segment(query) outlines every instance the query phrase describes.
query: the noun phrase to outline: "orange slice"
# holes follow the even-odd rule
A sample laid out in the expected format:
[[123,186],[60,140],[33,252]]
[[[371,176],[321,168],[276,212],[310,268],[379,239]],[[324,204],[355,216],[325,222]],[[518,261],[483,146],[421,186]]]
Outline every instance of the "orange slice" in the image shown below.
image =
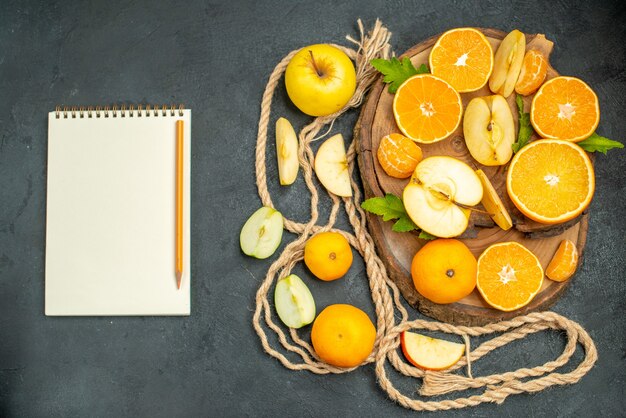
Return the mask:
[[593,165],[586,152],[576,144],[567,141],[548,139],[534,141],[524,147],[515,155],[510,164],[507,174],[507,191],[512,201],[519,210],[529,218],[541,223],[550,224],[560,223],[574,218],[582,213],[588,207],[594,194],[595,182]]
[[534,298],[541,288],[544,275],[540,262],[532,252],[522,245],[516,242],[505,242],[491,245],[482,254],[478,260],[477,288],[487,303],[494,308],[504,311],[511,311],[525,306]]
[[433,143],[444,139],[456,130],[460,123],[463,109],[459,93],[443,80],[430,74],[420,74],[407,79],[398,89],[394,96],[393,111],[396,122],[401,131],[409,138],[420,143]]
[[492,72],[494,63],[494,54],[490,43],[480,31],[472,28],[458,28],[445,32],[437,41],[430,52],[429,61],[431,73],[443,79],[459,92],[469,92],[478,90],[486,84]]
[[541,85],[544,81],[547,74],[548,63],[544,56],[539,52],[535,50],[528,50],[524,57],[520,74],[515,87],[515,91],[520,94],[526,96],[535,92]]
[[422,150],[417,144],[408,138],[398,133],[393,133],[382,138],[378,148],[377,155],[378,160],[381,166],[388,175],[395,178],[407,178],[412,175],[417,165],[422,159]]
[[590,136],[598,126],[600,115],[599,103],[596,95],[588,85],[579,79],[572,77],[556,77],[544,83],[534,97],[532,102],[530,116],[531,122],[536,132],[543,138],[561,139],[576,142],[580,141]]
[[559,282],[562,282],[568,279],[575,273],[578,263],[579,256],[578,255],[578,251],[575,244],[569,240],[563,240],[560,244],[555,254],[549,264],[546,270],[546,276],[552,280]]

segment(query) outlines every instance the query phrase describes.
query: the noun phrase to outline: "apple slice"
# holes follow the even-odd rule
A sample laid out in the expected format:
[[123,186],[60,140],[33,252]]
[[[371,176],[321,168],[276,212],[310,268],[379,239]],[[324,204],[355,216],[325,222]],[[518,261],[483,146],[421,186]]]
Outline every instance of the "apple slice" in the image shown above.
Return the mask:
[[343,138],[341,134],[336,134],[324,142],[319,148],[316,155],[314,163],[314,167],[317,177],[325,188],[330,192],[338,196],[348,197],[352,196],[352,191],[344,142]]
[[270,207],[262,207],[251,215],[242,228],[240,235],[240,245],[243,252],[247,255],[260,259],[264,259],[272,255],[276,250],[281,242],[283,231],[283,217],[280,212]]
[[495,54],[493,71],[489,81],[489,88],[494,93],[500,94],[506,98],[513,92],[515,85],[520,74],[525,53],[526,42],[524,34],[518,30],[512,30],[501,42]]
[[470,212],[469,207],[477,204],[482,200],[483,192],[480,180],[475,172],[468,165],[457,159],[445,156],[434,156],[422,160],[417,166],[409,183],[405,188],[403,194],[403,201],[407,214],[420,229],[438,237],[447,238],[460,235],[467,229]]
[[508,230],[513,226],[511,217],[489,179],[483,171],[479,169],[476,172],[482,184],[484,192],[482,201],[481,202],[492,218],[497,225],[504,230]]
[[300,328],[313,322],[316,314],[316,306],[312,294],[304,282],[296,274],[291,274],[277,282],[274,294],[274,302],[277,313],[282,322],[287,326],[293,328]]
[[483,165],[491,166],[506,164],[512,156],[512,145],[515,141],[515,125],[511,111],[506,99],[499,95],[473,98],[466,108],[463,123],[463,130],[466,144],[473,158]]
[[280,185],[289,185],[293,184],[297,176],[299,167],[298,156],[298,142],[296,134],[292,125],[287,119],[280,117],[276,123],[276,148]]
[[403,353],[409,362],[415,366],[427,370],[444,370],[454,365],[463,355],[465,351],[465,345],[435,338],[412,332],[404,331],[401,334],[401,345]]

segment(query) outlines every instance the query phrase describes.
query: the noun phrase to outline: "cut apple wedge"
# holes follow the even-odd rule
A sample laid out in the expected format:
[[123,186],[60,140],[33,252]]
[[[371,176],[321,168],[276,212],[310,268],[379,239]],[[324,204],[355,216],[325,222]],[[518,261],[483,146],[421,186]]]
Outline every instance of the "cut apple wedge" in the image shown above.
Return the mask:
[[500,94],[506,98],[513,92],[522,67],[523,60],[525,55],[526,42],[524,33],[517,30],[512,30],[501,42],[495,54],[493,71],[489,81],[489,88],[494,93]]
[[481,201],[483,194],[482,184],[476,173],[468,165],[457,159],[445,156],[434,156],[422,160],[417,166],[409,183],[405,188],[403,194],[403,201],[407,214],[420,229],[437,237],[448,238],[460,235],[467,229],[470,212],[469,207],[476,205]]
[[401,333],[401,345],[403,353],[409,362],[415,366],[427,370],[443,370],[455,365],[465,352],[465,346],[461,344],[434,338],[411,332],[405,331]]
[[481,202],[496,224],[504,230],[508,230],[513,226],[511,217],[503,203],[489,179],[483,171],[479,169],[476,172],[483,186],[483,198]]
[[293,184],[297,176],[299,167],[298,156],[298,140],[294,129],[290,122],[286,119],[281,117],[276,121],[276,148],[280,185],[289,185]]
[[515,125],[511,111],[506,99],[498,94],[490,96],[473,98],[467,106],[463,122],[463,130],[466,144],[470,153],[475,160],[484,165],[490,166],[506,164],[512,156],[512,145],[515,141]]
[[283,232],[283,217],[280,212],[270,207],[262,207],[251,215],[242,228],[240,235],[240,245],[243,252],[247,255],[260,259],[264,259],[272,255],[276,250],[280,244]]
[[314,163],[314,167],[317,177],[325,188],[330,192],[338,196],[348,197],[352,196],[352,191],[344,142],[343,138],[341,134],[336,134],[324,142],[319,148],[316,155]]
[[316,306],[312,294],[304,282],[296,274],[291,274],[277,282],[274,294],[274,302],[277,313],[282,322],[287,326],[293,328],[300,328],[313,322],[316,312]]

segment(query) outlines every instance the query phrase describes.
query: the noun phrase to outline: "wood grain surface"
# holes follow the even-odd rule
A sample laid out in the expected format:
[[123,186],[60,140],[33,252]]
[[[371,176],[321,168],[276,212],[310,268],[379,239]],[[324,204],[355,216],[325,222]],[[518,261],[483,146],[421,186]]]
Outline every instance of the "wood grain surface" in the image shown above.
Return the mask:
[[[473,211],[468,229],[461,238],[477,258],[490,245],[498,242],[515,241],[522,243],[536,255],[545,269],[562,239],[569,239],[576,243],[581,256],[585,245],[588,226],[588,217],[586,213],[572,221],[556,226],[543,225],[526,218],[517,210],[508,197],[505,184],[507,165],[492,167],[483,166],[472,158],[465,144],[461,123],[459,127],[448,139],[432,144],[419,144],[425,157],[436,155],[450,155],[465,162],[475,169],[481,168],[490,179],[510,213],[515,226],[510,231],[504,231],[495,225],[488,216]],[[407,301],[424,314],[442,321],[466,325],[480,325],[514,317],[528,312],[547,309],[555,302],[569,282],[557,283],[545,277],[541,291],[527,306],[512,312],[503,312],[489,307],[483,300],[477,290],[459,302],[447,305],[436,304],[424,298],[415,290],[410,273],[410,266],[413,256],[426,243],[414,233],[396,233],[391,230],[392,222],[383,222],[381,217],[368,214],[369,229],[391,278],[398,286]],[[400,197],[408,179],[396,179],[387,175],[377,162],[376,153],[380,141],[387,133],[400,132],[395,122],[392,110],[393,95],[389,93],[381,77],[374,85],[362,110],[354,131],[357,142],[358,161],[366,198],[392,193]],[[403,56],[408,56],[416,67],[423,63],[428,64],[429,53],[440,34],[428,39],[409,49]],[[542,35],[530,35],[526,34],[527,49],[538,49],[548,58],[554,45]],[[495,51],[506,33],[492,29],[480,29],[486,36]],[[486,86],[475,92],[461,94],[464,108],[472,98],[491,95],[490,89]],[[507,98],[515,120],[517,137],[517,110],[514,93]],[[547,80],[560,75],[549,65]],[[529,111],[532,95],[524,98],[525,110]]]

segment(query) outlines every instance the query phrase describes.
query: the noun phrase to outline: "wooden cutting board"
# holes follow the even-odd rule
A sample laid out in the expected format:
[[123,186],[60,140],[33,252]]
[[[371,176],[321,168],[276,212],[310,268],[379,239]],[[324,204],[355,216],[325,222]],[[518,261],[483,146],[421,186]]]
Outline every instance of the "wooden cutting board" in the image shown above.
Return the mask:
[[[588,223],[588,214],[561,225],[549,226],[539,224],[524,217],[514,206],[507,195],[505,181],[508,165],[493,167],[482,166],[472,158],[465,144],[461,123],[458,129],[448,138],[434,144],[419,144],[425,157],[436,155],[450,155],[465,162],[476,169],[480,168],[487,174],[511,215],[516,226],[508,231],[504,231],[495,225],[488,216],[472,213],[468,230],[461,238],[477,258],[490,245],[498,242],[515,241],[522,243],[536,255],[545,269],[563,238],[575,242],[581,256],[585,245]],[[533,311],[544,310],[553,304],[570,282],[557,283],[545,277],[540,293],[526,307],[510,312],[503,312],[492,308],[484,302],[477,290],[457,303],[442,305],[436,304],[424,298],[415,290],[410,273],[410,267],[413,256],[427,242],[418,238],[416,233],[396,233],[391,230],[392,222],[384,222],[381,217],[368,214],[368,228],[391,278],[396,283],[406,300],[424,314],[436,319],[450,323],[466,325],[481,325],[510,318]],[[394,119],[392,109],[393,94],[389,94],[381,76],[373,87],[362,110],[354,132],[357,145],[358,161],[366,198],[382,196],[390,192],[400,197],[408,179],[396,179],[387,175],[377,161],[376,152],[380,141],[385,135],[399,131]],[[423,63],[427,64],[430,51],[441,33],[428,39],[409,49],[403,56],[408,56],[416,67]],[[554,45],[542,35],[526,35],[527,49],[539,49],[548,58]],[[480,29],[486,36],[495,51],[506,33],[495,29]],[[461,94],[464,109],[472,98],[491,95],[490,89],[486,86],[475,92]],[[517,108],[515,102],[515,93],[508,98],[517,129]],[[549,65],[547,80],[560,75]],[[530,111],[531,96],[524,98],[526,111]]]

